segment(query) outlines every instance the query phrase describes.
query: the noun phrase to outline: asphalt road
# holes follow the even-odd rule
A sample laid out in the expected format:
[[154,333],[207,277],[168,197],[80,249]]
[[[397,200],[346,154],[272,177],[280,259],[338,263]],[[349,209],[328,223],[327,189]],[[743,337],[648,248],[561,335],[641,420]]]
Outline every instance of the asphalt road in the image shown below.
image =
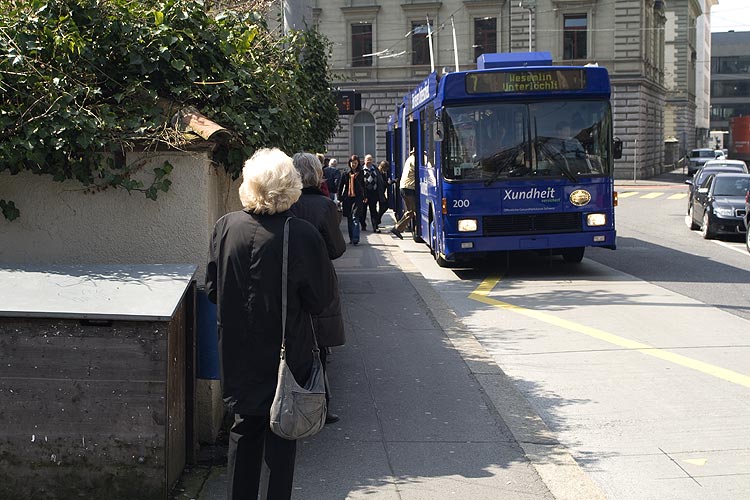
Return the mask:
[[750,489],[750,428],[747,424],[750,411],[750,322],[750,258],[741,239],[706,241],[685,225],[686,199],[683,178],[668,178],[659,182],[618,187],[621,202],[617,210],[618,250],[588,250],[582,264],[567,264],[560,259],[516,254],[479,269],[443,269],[436,266],[426,247],[405,239],[399,246],[514,383],[587,473],[612,500],[747,500]]
[[643,181],[639,184],[619,185],[620,203],[615,213],[618,235],[616,252],[596,248],[587,250],[587,257],[605,265],[734,314],[750,320],[750,255],[745,246],[743,236],[724,236],[711,240],[704,240],[698,231],[690,231],[686,219],[686,185],[679,183],[686,177],[679,175],[663,176],[664,182]]

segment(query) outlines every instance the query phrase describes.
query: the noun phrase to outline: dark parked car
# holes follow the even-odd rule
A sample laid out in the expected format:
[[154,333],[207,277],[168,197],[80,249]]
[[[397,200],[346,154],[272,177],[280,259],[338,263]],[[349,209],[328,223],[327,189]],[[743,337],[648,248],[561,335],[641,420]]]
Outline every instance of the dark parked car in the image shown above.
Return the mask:
[[745,202],[745,219],[746,241],[746,246],[749,253],[750,251],[750,190],[746,193]]
[[703,166],[706,161],[715,159],[716,157],[713,149],[707,148],[692,149],[688,156],[687,171],[687,175],[693,175],[697,170]]
[[695,194],[693,208],[691,215],[691,229],[700,228],[702,236],[707,239],[719,234],[736,234],[746,232],[746,204],[745,199],[750,186],[750,174],[720,173],[709,175],[698,188]]
[[693,198],[695,191],[710,174],[725,172],[750,173],[747,166],[744,161],[738,160],[730,160],[725,159],[721,160],[710,160],[705,163],[703,167],[699,169],[694,176],[684,182],[689,185],[688,198],[688,214],[690,214],[690,210],[693,204]]

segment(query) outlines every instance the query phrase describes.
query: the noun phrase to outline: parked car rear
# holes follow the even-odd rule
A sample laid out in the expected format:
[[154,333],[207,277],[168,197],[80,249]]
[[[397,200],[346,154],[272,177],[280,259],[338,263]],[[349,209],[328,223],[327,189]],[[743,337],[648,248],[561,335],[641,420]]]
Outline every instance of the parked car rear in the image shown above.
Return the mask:
[[692,149],[688,156],[687,173],[688,175],[692,175],[709,160],[714,160],[716,157],[713,149],[707,148]]

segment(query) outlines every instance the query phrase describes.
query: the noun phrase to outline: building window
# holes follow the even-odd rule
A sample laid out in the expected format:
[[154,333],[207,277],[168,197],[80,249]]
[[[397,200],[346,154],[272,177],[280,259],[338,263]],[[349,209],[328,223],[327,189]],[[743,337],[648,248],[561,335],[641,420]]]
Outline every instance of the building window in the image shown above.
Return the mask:
[[728,97],[745,98],[750,95],[750,80],[720,80],[722,81],[714,80],[711,85],[711,97]]
[[353,148],[352,153],[358,155],[361,159],[367,154],[376,155],[375,132],[375,119],[371,113],[364,111],[355,116],[352,127],[352,142]]
[[411,37],[412,41],[412,65],[426,65],[430,64],[430,57],[428,35],[428,25],[418,22],[413,22],[412,25]]
[[587,16],[585,15],[564,15],[563,53],[563,58],[567,60],[574,59],[587,59]]
[[372,56],[367,54],[373,54],[372,39],[372,24],[351,24],[352,50],[352,66],[357,67],[368,67],[372,66]]
[[711,104],[711,120],[727,120],[732,117],[747,115],[750,115],[750,104],[735,103],[737,104]]
[[712,74],[739,74],[750,73],[750,56],[729,56],[725,57],[712,57]]
[[475,61],[481,55],[487,53],[493,53],[497,51],[497,19],[493,17],[487,17],[483,18],[474,18],[474,57]]

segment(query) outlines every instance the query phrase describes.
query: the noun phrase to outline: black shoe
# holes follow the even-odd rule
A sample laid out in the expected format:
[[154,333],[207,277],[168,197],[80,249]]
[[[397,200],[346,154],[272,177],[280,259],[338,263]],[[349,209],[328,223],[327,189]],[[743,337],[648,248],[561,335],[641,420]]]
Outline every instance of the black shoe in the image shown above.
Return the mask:
[[390,231],[393,235],[397,236],[399,239],[403,240],[403,237],[400,231],[398,231],[395,227],[390,230]]
[[328,412],[326,416],[325,423],[325,425],[332,424],[338,422],[340,419],[340,417],[334,413]]
[[377,229],[374,229],[374,233],[381,233],[381,230],[379,228],[375,228]]

